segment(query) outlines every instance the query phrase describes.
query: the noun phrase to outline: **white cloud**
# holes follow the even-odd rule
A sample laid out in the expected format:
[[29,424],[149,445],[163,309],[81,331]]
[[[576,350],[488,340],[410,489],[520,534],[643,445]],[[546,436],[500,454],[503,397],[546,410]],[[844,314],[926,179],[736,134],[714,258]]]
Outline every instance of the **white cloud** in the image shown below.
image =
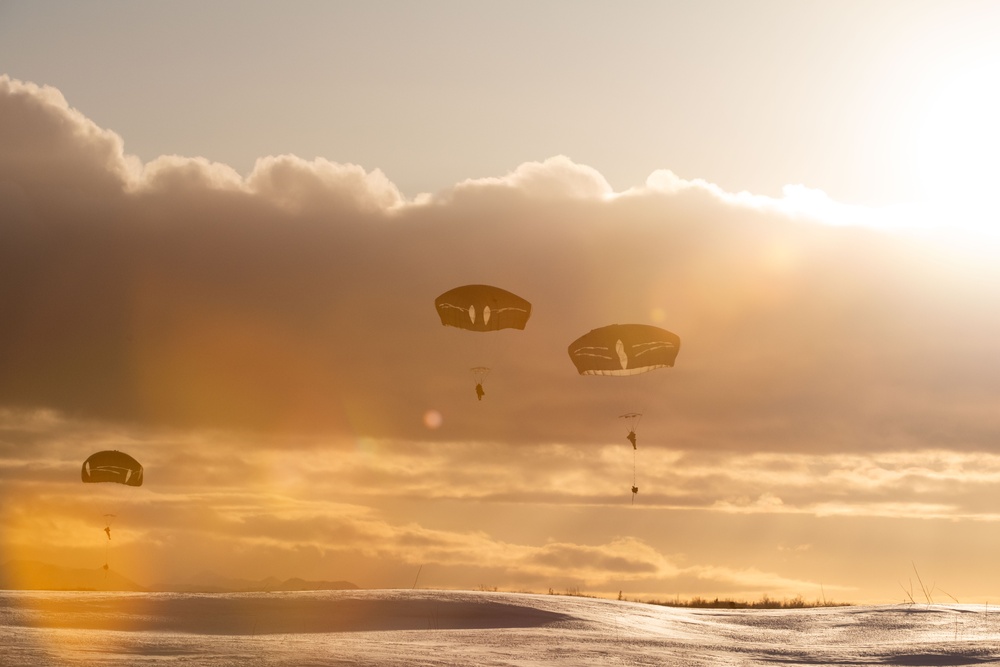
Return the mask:
[[[601,200],[613,194],[613,190],[604,177],[596,169],[575,163],[567,157],[562,155],[549,158],[542,162],[525,162],[505,176],[474,179],[467,180],[455,186],[454,193],[460,194],[466,191],[494,187],[498,187],[516,191],[524,196],[540,199],[588,199]],[[451,195],[446,192],[443,197],[446,201]]]
[[320,158],[309,162],[295,156],[285,155],[259,159],[247,180],[247,185],[251,191],[292,211],[335,210],[345,207],[372,212],[387,211],[402,205],[404,201],[398,190],[378,168],[368,173],[362,167],[351,164],[339,164]]
[[33,197],[64,196],[67,191],[75,196],[86,195],[91,201],[128,182],[139,164],[137,160],[125,156],[123,139],[113,131],[101,128],[70,105],[58,90],[13,79],[7,75],[0,75],[0,152],[0,182],[16,183]]
[[241,176],[229,166],[209,161],[203,158],[187,158],[179,156],[163,156],[144,165],[140,174],[130,185],[133,190],[139,192],[161,192],[185,195],[198,189],[245,191],[246,187]]

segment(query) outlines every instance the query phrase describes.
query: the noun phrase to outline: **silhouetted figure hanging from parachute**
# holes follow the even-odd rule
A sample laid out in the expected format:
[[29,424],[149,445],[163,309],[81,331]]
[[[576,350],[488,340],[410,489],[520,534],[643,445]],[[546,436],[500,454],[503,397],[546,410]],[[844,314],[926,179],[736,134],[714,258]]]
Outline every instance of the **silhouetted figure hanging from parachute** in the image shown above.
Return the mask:
[[[81,478],[84,483],[100,483],[107,482],[120,484],[133,487],[141,486],[143,481],[143,468],[134,458],[123,452],[115,450],[106,450],[94,453],[84,461],[81,471]],[[111,538],[111,524],[115,517],[115,514],[104,514],[105,524],[104,531],[110,541]],[[109,569],[106,549],[106,562],[103,567],[106,573]]]
[[[570,358],[581,375],[592,375],[626,377],[645,373],[659,369],[673,367],[680,347],[680,339],[676,334],[652,325],[636,324],[613,324],[590,331],[571,343],[568,348]],[[638,490],[635,481],[635,459],[637,447],[637,437],[636,426],[642,415],[636,411],[620,415],[626,422],[627,433],[626,437],[633,447],[633,484],[631,488],[633,504]]]
[[[435,299],[435,306],[442,324],[478,334],[494,333],[504,329],[523,330],[530,316],[531,304],[521,297],[506,290],[494,286],[474,284],[454,288],[442,294]],[[483,383],[490,370],[488,366],[478,366],[470,369],[474,377],[477,400],[481,401],[485,393]]]
[[626,438],[632,445],[634,450],[637,449],[637,442],[636,429],[638,422],[642,417],[641,413],[627,413],[619,416],[619,418],[625,421],[627,433]]

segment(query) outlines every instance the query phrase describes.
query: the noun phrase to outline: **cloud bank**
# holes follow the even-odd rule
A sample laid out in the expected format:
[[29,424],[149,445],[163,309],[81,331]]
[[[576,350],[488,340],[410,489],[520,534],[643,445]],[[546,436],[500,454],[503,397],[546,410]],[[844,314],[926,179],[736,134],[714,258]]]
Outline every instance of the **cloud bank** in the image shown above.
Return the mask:
[[[102,420],[182,426],[338,432],[377,437],[572,442],[595,431],[597,416],[620,388],[574,374],[564,351],[568,342],[591,328],[614,322],[651,322],[678,332],[684,344],[677,367],[663,374],[656,395],[675,444],[682,447],[824,448],[983,447],[996,439],[998,317],[986,304],[996,295],[996,273],[913,240],[861,228],[820,225],[782,201],[729,193],[659,171],[645,186],[615,194],[597,171],[563,157],[522,165],[504,177],[466,181],[449,190],[407,201],[379,170],[287,156],[262,158],[245,179],[224,165],[171,155],[142,165],[125,153],[123,140],[71,108],[57,91],[4,77],[0,82],[0,205],[3,209],[0,296],[6,316],[0,334],[0,402],[9,407],[46,408]],[[522,336],[507,336],[488,405],[465,405],[468,383],[454,348],[476,345],[440,328],[431,305],[434,297],[452,286],[474,282],[498,284],[533,301],[535,314]],[[427,430],[422,417],[430,408],[441,412],[442,428]]]

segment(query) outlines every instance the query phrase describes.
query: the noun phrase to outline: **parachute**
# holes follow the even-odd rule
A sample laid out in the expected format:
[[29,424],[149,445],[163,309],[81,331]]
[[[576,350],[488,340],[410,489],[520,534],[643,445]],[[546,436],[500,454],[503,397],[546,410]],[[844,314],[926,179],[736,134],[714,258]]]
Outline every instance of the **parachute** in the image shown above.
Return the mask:
[[673,366],[680,347],[680,339],[676,334],[651,325],[635,324],[613,324],[590,331],[571,343],[568,349],[570,357],[581,375],[605,375],[620,376],[633,375]]
[[113,482],[131,486],[141,486],[143,481],[143,468],[134,458],[123,452],[115,450],[107,450],[94,453],[83,462],[81,473],[82,481],[86,483]]
[[465,285],[445,292],[435,299],[435,305],[442,324],[476,332],[495,331],[509,328],[523,330],[530,316],[531,305],[527,300],[501,288],[485,285]]
[[[568,347],[569,355],[579,374],[602,376],[631,376],[645,373],[659,369],[673,367],[680,348],[680,339],[676,334],[655,326],[640,324],[614,324],[592,330],[574,341]],[[625,422],[627,433],[626,438],[633,446],[633,468],[632,503],[638,491],[636,484],[636,454],[637,446],[636,427],[643,414],[639,412],[629,412],[618,416]]]
[[[84,483],[116,483],[132,487],[142,486],[143,480],[143,467],[132,456],[117,450],[107,450],[94,453],[84,461],[81,471],[81,478]],[[103,515],[105,526],[103,530],[106,534],[108,541],[105,548],[105,563],[103,567],[107,576],[109,569],[109,563],[111,532],[111,526],[117,516],[113,513],[105,512]]]
[[[497,332],[505,329],[524,330],[531,313],[531,304],[523,298],[506,290],[488,285],[472,284],[454,288],[435,298],[435,307],[442,325],[476,333],[490,333],[490,339]],[[481,400],[485,393],[483,383],[491,368],[481,363],[484,356],[495,356],[485,350],[485,344],[479,344],[475,352],[477,365],[469,369],[474,377],[477,399]]]

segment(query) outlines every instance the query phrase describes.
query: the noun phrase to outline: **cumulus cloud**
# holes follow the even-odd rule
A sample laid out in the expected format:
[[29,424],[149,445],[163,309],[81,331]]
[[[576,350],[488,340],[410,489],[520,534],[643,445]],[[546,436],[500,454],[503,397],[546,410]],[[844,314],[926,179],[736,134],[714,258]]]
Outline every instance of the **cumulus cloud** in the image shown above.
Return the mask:
[[187,158],[179,156],[162,156],[142,166],[141,172],[128,184],[134,192],[157,192],[187,194],[200,188],[224,191],[246,191],[246,186],[241,176],[229,166],[209,161],[203,158]]
[[[746,447],[783,449],[934,446],[983,447],[1000,429],[990,408],[998,389],[988,381],[999,322],[992,310],[973,307],[991,298],[993,272],[968,266],[955,270],[931,247],[857,227],[836,228],[803,221],[790,200],[772,200],[657,171],[642,188],[614,194],[599,172],[563,157],[522,165],[504,177],[471,180],[417,202],[407,202],[381,171],[291,156],[262,158],[245,180],[228,167],[199,158],[164,157],[137,167],[120,138],[69,107],[58,91],[4,78],[0,103],[5,121],[0,176],[10,213],[2,227],[2,295],[7,317],[0,333],[0,401],[9,406],[53,409],[105,420],[184,426],[318,431],[445,440],[580,441],[601,432],[596,416],[629,408],[607,405],[618,392],[603,382],[575,376],[563,352],[567,342],[591,328],[614,322],[652,322],[678,332],[684,342],[678,364],[651,389],[667,409],[646,418],[656,428],[646,446],[664,446],[667,423],[672,447]],[[487,403],[470,407],[468,379],[456,350],[476,345],[442,330],[430,305],[437,293],[470,281],[499,284],[536,304],[528,330],[505,343]],[[430,431],[422,423],[429,409],[441,415],[441,427]]]
[[359,166],[339,164],[321,159],[308,162],[294,156],[287,155],[259,159],[247,180],[247,185],[255,194],[274,202],[294,212],[310,209],[323,210],[338,210],[356,208],[363,211],[386,212],[402,204],[403,198],[396,187],[377,169],[369,173]]
[[0,75],[0,142],[4,147],[0,154],[0,181],[20,187],[34,200],[60,196],[71,190],[91,201],[101,196],[107,196],[130,179],[132,171],[139,163],[124,156],[122,138],[114,132],[99,127],[70,105],[58,89],[15,80],[6,75]]
[[535,199],[603,199],[613,194],[613,190],[605,178],[596,170],[588,166],[576,164],[566,156],[554,156],[542,162],[526,162],[504,177],[493,177],[467,180],[455,186],[451,192],[440,195],[437,199],[448,199],[450,194],[456,196],[466,192],[487,189],[501,189]]

